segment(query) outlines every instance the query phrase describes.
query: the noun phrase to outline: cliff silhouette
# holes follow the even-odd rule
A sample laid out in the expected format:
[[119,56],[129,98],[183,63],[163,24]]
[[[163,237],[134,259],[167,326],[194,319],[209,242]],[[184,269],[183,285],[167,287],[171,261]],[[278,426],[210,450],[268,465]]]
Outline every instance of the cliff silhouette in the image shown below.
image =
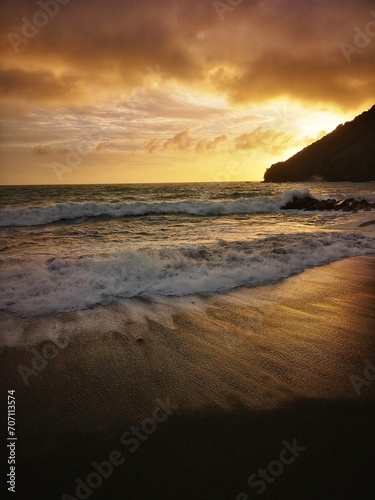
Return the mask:
[[336,182],[350,181],[355,182],[362,182],[375,181],[375,104],[371,109],[357,116],[354,120],[338,126],[334,131],[299,152],[286,161],[274,164],[265,171],[264,182],[302,182],[318,180]]

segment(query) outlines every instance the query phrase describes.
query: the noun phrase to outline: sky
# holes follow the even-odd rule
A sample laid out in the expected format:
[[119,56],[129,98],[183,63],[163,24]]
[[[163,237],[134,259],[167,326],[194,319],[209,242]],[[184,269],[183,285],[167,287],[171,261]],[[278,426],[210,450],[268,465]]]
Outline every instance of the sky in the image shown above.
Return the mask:
[[287,159],[301,149],[372,106],[375,101],[375,4],[372,0],[2,0],[0,7],[0,147],[0,184],[44,184],[255,181],[263,179],[264,171],[273,163]]

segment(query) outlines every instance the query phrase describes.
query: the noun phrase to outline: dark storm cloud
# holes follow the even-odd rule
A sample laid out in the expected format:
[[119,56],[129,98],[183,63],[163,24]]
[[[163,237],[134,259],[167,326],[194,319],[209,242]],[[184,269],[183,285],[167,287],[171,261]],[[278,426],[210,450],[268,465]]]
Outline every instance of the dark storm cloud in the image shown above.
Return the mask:
[[73,96],[78,97],[81,93],[77,76],[67,74],[60,76],[55,75],[52,71],[47,70],[31,71],[15,68],[8,69],[0,68],[0,92],[3,96],[12,97],[22,97],[31,101],[50,100],[59,102],[63,98],[68,98]]
[[[365,29],[375,18],[371,13],[375,8],[373,1],[367,0],[306,0],[297,2],[290,0],[245,0],[223,12],[221,18],[212,0],[145,0],[71,1],[58,7],[58,12],[28,40],[22,35],[26,19],[31,22],[42,8],[40,3],[27,0],[2,0],[0,28],[3,35],[0,43],[3,59],[1,74],[1,90],[4,97],[65,103],[81,99],[86,102],[110,88],[116,91],[126,91],[143,84],[148,77],[147,68],[160,67],[163,74],[162,81],[175,81],[194,88],[224,94],[234,103],[247,103],[283,97],[304,101],[335,104],[342,108],[358,106],[375,98],[375,27],[366,34]],[[18,44],[16,54],[12,33],[27,40]],[[358,30],[362,30],[367,40],[358,38]],[[347,58],[350,45],[355,49]]]

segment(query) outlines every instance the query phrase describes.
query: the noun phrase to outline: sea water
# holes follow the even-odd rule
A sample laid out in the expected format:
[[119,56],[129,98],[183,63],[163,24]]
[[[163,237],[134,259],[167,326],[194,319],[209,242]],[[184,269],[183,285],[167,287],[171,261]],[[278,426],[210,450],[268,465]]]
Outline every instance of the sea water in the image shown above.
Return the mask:
[[101,304],[108,304],[135,297],[157,297],[220,294],[241,286],[251,287],[276,282],[309,268],[352,256],[375,253],[375,226],[359,227],[361,223],[375,218],[371,212],[347,213],[341,211],[315,212],[281,210],[281,206],[293,197],[309,194],[320,199],[330,198],[343,199],[351,197],[375,202],[375,184],[344,183],[268,184],[244,183],[100,185],[1,187],[0,224],[0,309],[23,316],[31,316],[89,308]]

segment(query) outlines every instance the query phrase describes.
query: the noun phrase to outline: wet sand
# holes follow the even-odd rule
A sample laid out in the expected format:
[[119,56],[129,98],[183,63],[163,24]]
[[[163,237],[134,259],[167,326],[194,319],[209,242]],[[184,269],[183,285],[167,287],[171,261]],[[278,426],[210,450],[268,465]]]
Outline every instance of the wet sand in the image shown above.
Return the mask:
[[1,355],[2,400],[9,388],[16,391],[17,447],[16,498],[27,499],[93,498],[106,500],[129,499],[241,500],[258,498],[283,499],[375,499],[375,356],[375,256],[349,259],[305,272],[278,284],[251,289],[240,289],[219,298],[168,299],[157,304],[139,300],[136,307],[110,306],[77,313],[19,320],[4,315],[3,322],[7,329],[6,346]]

